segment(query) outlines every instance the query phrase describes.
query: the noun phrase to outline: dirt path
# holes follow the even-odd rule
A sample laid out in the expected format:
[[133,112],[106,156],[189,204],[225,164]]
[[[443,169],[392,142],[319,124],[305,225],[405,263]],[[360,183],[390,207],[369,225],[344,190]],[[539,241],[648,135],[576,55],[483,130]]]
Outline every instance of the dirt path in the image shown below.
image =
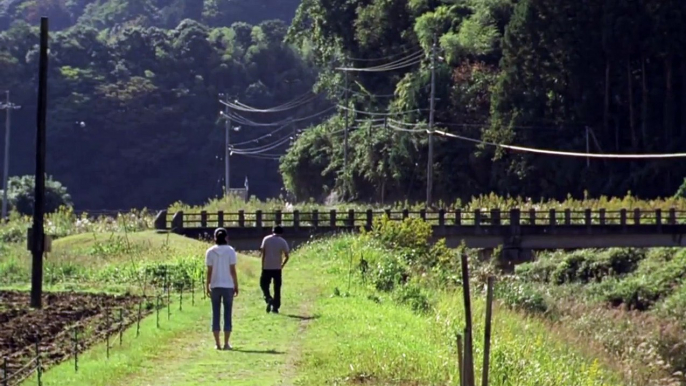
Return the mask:
[[233,385],[292,385],[297,374],[296,367],[300,352],[300,342],[313,316],[309,314],[320,291],[318,286],[312,279],[312,272],[307,268],[293,264],[284,271],[283,304],[280,314],[267,314],[256,277],[242,280],[242,292],[234,304],[234,330],[232,338],[233,351],[216,351],[209,326],[210,316],[209,301],[206,305],[206,310],[200,309],[197,320],[192,329],[170,341],[150,355],[148,361],[141,363],[138,371],[119,385],[161,386],[165,385],[192,386],[199,385],[226,385],[228,381]]

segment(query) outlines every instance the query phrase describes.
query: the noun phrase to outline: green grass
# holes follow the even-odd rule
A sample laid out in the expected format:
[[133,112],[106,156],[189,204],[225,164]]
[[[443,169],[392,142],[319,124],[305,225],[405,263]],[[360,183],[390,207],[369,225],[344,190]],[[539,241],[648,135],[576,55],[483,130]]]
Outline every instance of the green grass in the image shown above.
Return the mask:
[[[426,313],[416,313],[408,306],[398,305],[393,294],[377,293],[356,280],[348,294],[347,251],[356,241],[343,238],[305,248],[300,255],[302,259],[319,259],[323,256],[332,256],[327,263],[328,292],[317,300],[316,308],[322,317],[312,322],[303,346],[303,358],[299,366],[298,384],[305,385],[362,383],[376,385],[433,385],[456,384],[458,377],[455,334],[464,328],[462,298],[460,291],[435,292],[431,297],[433,308]],[[523,317],[501,307],[495,310],[492,353],[491,386],[599,385],[622,385],[621,378],[604,363],[590,357],[580,349],[571,348],[560,334],[551,332],[544,323]],[[478,374],[480,370],[483,340],[484,300],[478,289],[474,289],[473,309],[475,354]]]
[[[235,304],[233,352],[218,352],[213,349],[213,339],[209,330],[210,311],[208,301],[200,301],[192,308],[187,300],[182,313],[173,307],[171,320],[167,320],[166,311],[161,312],[161,329],[156,328],[154,313],[142,322],[141,337],[135,338],[135,327],[125,333],[123,347],[114,342],[110,358],[106,360],[104,344],[98,345],[80,356],[80,372],[74,373],[73,362],[65,362],[47,371],[42,379],[44,385],[184,385],[297,385],[356,384],[364,380],[371,385],[442,385],[452,383],[457,379],[455,333],[463,328],[460,291],[432,291],[428,284],[416,281],[389,292],[379,292],[362,282],[362,276],[351,273],[350,257],[357,263],[361,253],[371,259],[392,256],[394,252],[368,244],[363,237],[348,236],[313,243],[296,252],[284,275],[284,304],[281,315],[266,315],[258,285],[259,259],[241,256],[239,267],[239,280],[243,289]],[[495,314],[491,386],[574,385],[621,385],[619,377],[601,361],[594,359],[595,352],[572,347],[565,331],[550,330],[547,324],[498,307]],[[151,247],[141,252],[140,258],[163,261],[178,259],[177,252],[190,253],[200,260],[206,244],[178,238],[172,251],[163,246],[163,236],[148,232],[129,236],[129,241],[138,240]],[[483,300],[479,290],[474,288],[475,362],[480,363],[482,342]],[[83,235],[61,240],[66,252],[87,249],[96,244]],[[35,384],[34,377],[25,384]]]

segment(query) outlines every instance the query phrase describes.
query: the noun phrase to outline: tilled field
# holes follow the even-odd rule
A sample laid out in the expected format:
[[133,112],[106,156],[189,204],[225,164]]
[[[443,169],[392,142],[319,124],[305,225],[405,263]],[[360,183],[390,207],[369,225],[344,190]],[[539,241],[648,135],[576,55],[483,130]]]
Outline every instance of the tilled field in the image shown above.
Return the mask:
[[[7,375],[12,378],[8,384],[13,384],[31,372],[35,368],[36,346],[41,354],[41,363],[44,368],[71,357],[76,349],[73,331],[78,330],[78,348],[79,352],[96,342],[105,339],[107,332],[114,334],[121,329],[137,321],[140,303],[142,317],[151,312],[143,302],[143,297],[68,292],[43,294],[43,310],[34,310],[29,308],[29,293],[16,291],[0,291],[0,360],[7,359]],[[0,362],[0,380],[4,379],[5,375]]]

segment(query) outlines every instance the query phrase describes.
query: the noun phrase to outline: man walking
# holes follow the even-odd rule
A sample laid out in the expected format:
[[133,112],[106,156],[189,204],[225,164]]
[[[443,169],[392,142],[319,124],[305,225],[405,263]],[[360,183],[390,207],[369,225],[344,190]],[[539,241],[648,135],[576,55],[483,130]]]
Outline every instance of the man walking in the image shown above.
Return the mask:
[[217,228],[214,233],[215,241],[215,245],[209,248],[206,252],[206,264],[207,268],[206,285],[206,291],[211,300],[212,308],[212,329],[217,350],[221,350],[220,339],[220,314],[222,304],[224,308],[224,350],[232,350],[229,341],[232,329],[232,313],[233,297],[238,296],[239,290],[236,268],[237,258],[234,248],[228,245],[226,228]]
[[[282,270],[289,259],[289,247],[287,242],[281,236],[284,230],[278,225],[273,228],[272,234],[265,237],[261,243],[262,271],[260,282],[260,286],[263,292],[264,298],[267,305],[266,312],[278,313],[281,303]],[[270,285],[273,279],[274,285],[274,296],[270,296]],[[281,259],[285,256],[285,260]]]

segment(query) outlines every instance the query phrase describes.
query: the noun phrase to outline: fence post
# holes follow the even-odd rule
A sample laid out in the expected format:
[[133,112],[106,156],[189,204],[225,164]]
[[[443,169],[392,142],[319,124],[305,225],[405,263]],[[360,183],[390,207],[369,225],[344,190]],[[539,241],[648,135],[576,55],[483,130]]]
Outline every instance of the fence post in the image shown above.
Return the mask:
[[170,297],[171,287],[172,286],[168,285],[167,290],[167,309],[168,319],[169,321],[171,316],[170,303]]
[[182,282],[180,286],[179,301],[179,311],[182,311],[183,292],[183,284]]
[[355,210],[353,209],[349,209],[348,214],[348,226],[352,228],[356,227],[355,226]]
[[366,214],[366,226],[367,230],[371,230],[373,225],[373,213],[372,209],[367,209]]
[[74,326],[74,356],[75,364],[74,362],[75,368],[75,372],[78,372],[78,326]]
[[138,310],[137,323],[136,337],[139,337],[140,335],[140,323],[142,315],[142,301],[140,301],[138,306]]
[[489,276],[487,283],[487,298],[486,311],[484,351],[484,357],[482,371],[482,386],[488,386],[489,380],[490,351],[491,343],[492,314],[493,293],[494,281],[494,276]]
[[200,221],[202,229],[207,227],[207,211],[203,211],[205,210],[201,211],[201,217]]
[[8,359],[5,355],[5,357],[3,357],[3,386],[8,386]]
[[463,354],[463,347],[462,336],[458,333],[456,333],[456,341],[457,347],[458,363],[459,385],[464,386],[464,366],[463,361],[464,363]]
[[110,321],[109,317],[110,317],[108,308],[106,308],[106,316],[105,314],[106,322],[105,321],[106,328],[106,333],[105,331],[106,339],[106,356],[108,360],[110,356]]
[[275,225],[282,225],[282,212],[280,209],[275,211]]
[[256,222],[256,226],[258,229],[263,227],[262,220],[262,212],[261,210],[257,210],[255,214]]
[[242,228],[243,227],[245,227],[245,214],[244,210],[239,210],[238,215],[238,226]]
[[123,341],[124,320],[123,313],[123,308],[120,308],[119,317],[120,322],[119,331],[119,340],[120,346],[122,345]]
[[465,376],[467,384],[473,385],[474,381],[473,348],[473,344],[471,304],[469,278],[469,270],[468,257],[464,252],[461,256],[462,280],[464,302],[466,330],[464,346],[465,348],[465,368],[466,366]]
[[295,231],[298,231],[300,226],[300,213],[297,209],[293,211],[293,226]]
[[317,209],[314,209],[312,212],[312,224],[314,228],[317,228],[319,223],[319,213]]
[[330,210],[330,226],[331,228],[335,228],[337,223],[336,214],[337,214],[335,209],[331,209],[333,210]]
[[40,339],[38,339],[35,344],[36,356],[37,381],[39,386],[42,386],[42,368],[40,350]]
[[224,212],[222,211],[218,211],[217,216],[217,221],[218,227],[224,227]]

